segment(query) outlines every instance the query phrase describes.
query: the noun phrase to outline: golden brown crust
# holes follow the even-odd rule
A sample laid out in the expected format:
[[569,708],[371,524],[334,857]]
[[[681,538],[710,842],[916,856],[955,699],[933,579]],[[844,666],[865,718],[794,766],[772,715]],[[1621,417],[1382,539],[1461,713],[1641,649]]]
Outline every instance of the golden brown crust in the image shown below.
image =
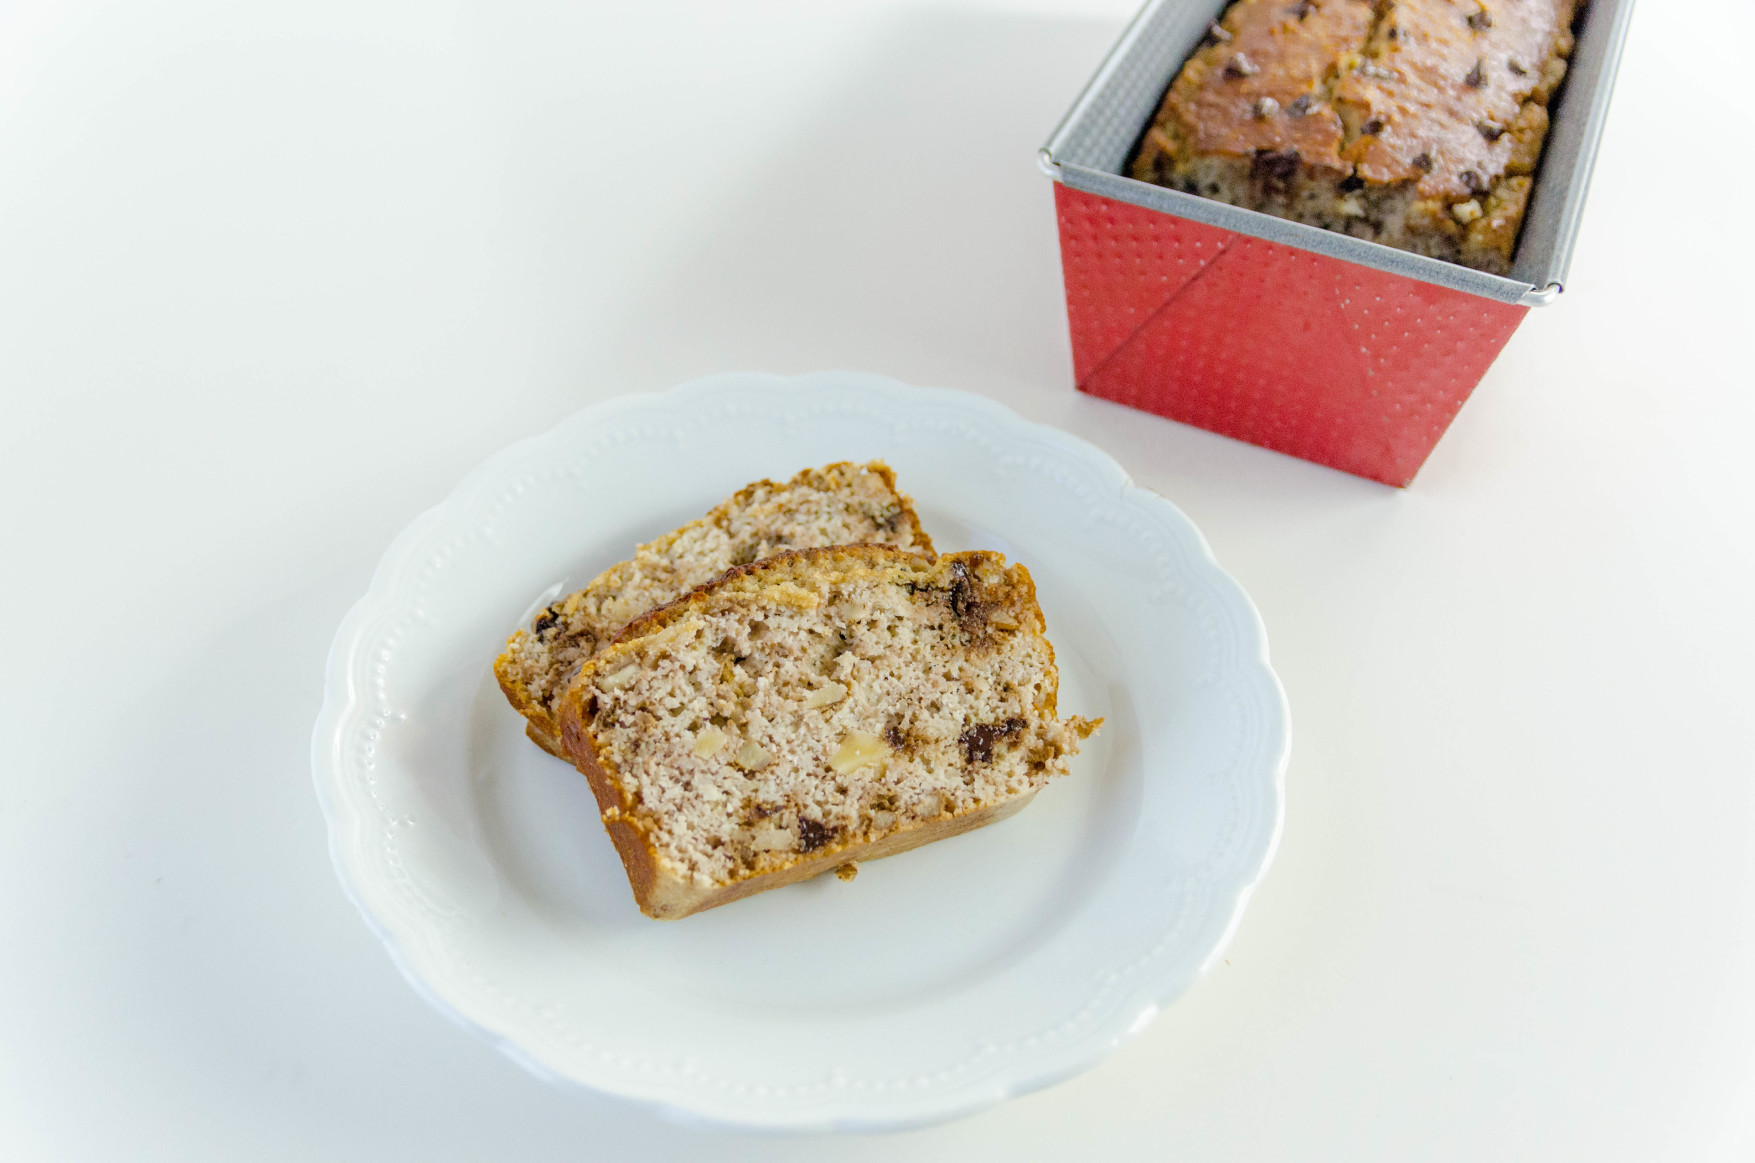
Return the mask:
[[527,721],[525,731],[528,738],[543,750],[556,757],[570,762],[571,759],[565,748],[564,742],[556,736],[550,736],[534,722]]
[[566,758],[564,751],[557,751],[554,745],[558,726],[547,707],[530,691],[518,669],[513,654],[513,645],[530,633],[522,627],[513,636],[506,650],[496,658],[493,668],[497,682],[504,696],[515,710],[526,719],[526,735],[545,750],[562,758]]
[[1241,0],[1229,7],[1219,25],[1225,36],[1212,35],[1183,68],[1167,94],[1159,124],[1176,139],[1180,151],[1249,158],[1257,151],[1295,149],[1309,164],[1348,170],[1339,157],[1344,126],[1325,96],[1324,85],[1340,55],[1362,49],[1374,21],[1372,0],[1331,0],[1303,5],[1282,0]]
[[623,796],[599,759],[596,746],[588,731],[581,730],[576,719],[568,719],[564,714],[562,723],[567,755],[586,778],[599,807],[601,820],[624,865],[637,901],[643,902],[651,897],[658,878],[658,856],[635,819],[623,814]]
[[1249,0],[1238,0],[1176,76],[1134,159],[1133,177],[1497,273],[1509,273],[1532,176],[1549,126],[1546,105],[1566,72],[1577,0]]
[[[1367,183],[1414,182],[1421,196],[1457,203],[1483,195],[1506,171],[1516,140],[1507,133],[1525,103],[1540,91],[1539,106],[1560,77],[1542,66],[1551,58],[1570,53],[1573,0],[1491,0],[1487,6],[1471,0],[1402,0],[1389,6],[1367,49],[1367,61],[1341,77],[1335,95],[1356,134],[1343,154]],[[1522,75],[1511,70],[1511,61],[1523,67]]]

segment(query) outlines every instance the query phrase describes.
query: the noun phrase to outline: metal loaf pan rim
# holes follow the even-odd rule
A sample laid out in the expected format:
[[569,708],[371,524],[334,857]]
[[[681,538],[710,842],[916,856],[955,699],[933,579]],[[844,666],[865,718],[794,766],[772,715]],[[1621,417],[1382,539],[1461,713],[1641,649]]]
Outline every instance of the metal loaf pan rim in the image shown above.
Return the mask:
[[1501,276],[1132,179],[1121,172],[1123,164],[1161,100],[1164,91],[1205,28],[1224,11],[1230,0],[1146,0],[1038,153],[1039,164],[1049,176],[1074,189],[1501,302],[1541,307],[1555,300],[1563,290],[1634,5],[1632,0],[1588,0],[1568,76],[1559,94],[1510,277]]

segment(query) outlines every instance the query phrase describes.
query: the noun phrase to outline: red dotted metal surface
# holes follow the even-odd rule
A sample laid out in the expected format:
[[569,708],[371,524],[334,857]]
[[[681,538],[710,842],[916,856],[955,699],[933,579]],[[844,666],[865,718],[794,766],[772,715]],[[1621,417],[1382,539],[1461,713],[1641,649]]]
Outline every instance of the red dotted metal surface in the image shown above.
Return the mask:
[[1528,310],[1103,198],[1055,184],[1076,382],[1081,390],[1256,444],[1397,486],[1407,485]]
[[1238,236],[1232,233],[1136,206],[1074,191],[1055,183],[1076,380],[1083,381]]

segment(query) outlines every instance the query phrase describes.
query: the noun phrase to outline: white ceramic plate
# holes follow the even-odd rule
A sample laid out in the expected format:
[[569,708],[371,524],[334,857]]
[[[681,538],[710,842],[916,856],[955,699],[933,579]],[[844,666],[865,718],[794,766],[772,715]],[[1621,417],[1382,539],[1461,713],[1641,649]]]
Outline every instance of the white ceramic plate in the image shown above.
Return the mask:
[[[397,538],[334,641],[312,751],[338,876],[410,982],[436,1007],[540,1075],[654,1105],[672,1116],[755,1128],[884,1129],[951,1118],[1085,1070],[1182,993],[1219,957],[1274,849],[1281,824],[1289,721],[1257,614],[1184,515],[1092,446],[969,393],[915,388],[864,374],[825,373],[793,378],[740,373],[608,402],[493,457]],[[638,913],[583,777],[526,741],[489,668],[505,637],[537,608],[751,481],[839,459],[887,459],[940,549],[995,548],[1032,569],[1061,666],[1061,710],[1107,720],[1065,777],[1009,822],[863,867],[854,883],[825,877],[671,924]]]

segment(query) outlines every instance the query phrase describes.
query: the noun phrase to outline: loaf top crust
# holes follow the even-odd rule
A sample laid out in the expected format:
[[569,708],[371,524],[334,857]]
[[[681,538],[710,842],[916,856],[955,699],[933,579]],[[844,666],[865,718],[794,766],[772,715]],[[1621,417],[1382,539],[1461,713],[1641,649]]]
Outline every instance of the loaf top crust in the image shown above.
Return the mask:
[[850,860],[901,831],[993,809],[1039,790],[1097,724],[1056,718],[1058,674],[1028,571],[992,553],[961,553],[935,559],[887,547],[839,547],[790,553],[739,569],[626,626],[612,645],[584,664],[561,702],[566,747],[597,788],[607,824],[632,830],[646,851],[635,855],[653,878],[715,889],[843,851]]
[[1351,167],[1340,158],[1344,127],[1324,88],[1338,58],[1363,50],[1373,26],[1373,0],[1329,0],[1289,5],[1287,0],[1240,0],[1232,5],[1175,79],[1165,103],[1165,113],[1177,122],[1185,149],[1194,153],[1247,157],[1259,151],[1296,150],[1307,163],[1345,171]]
[[[1518,125],[1520,111],[1530,100],[1543,107],[1565,73],[1565,59],[1571,49],[1572,0],[1400,0],[1390,5],[1371,36],[1363,61],[1339,76],[1334,100],[1346,113],[1351,140],[1343,155],[1367,183],[1416,182],[1421,196],[1454,199],[1473,197],[1506,173],[1531,172],[1535,156],[1523,167],[1516,164],[1530,127]],[[1537,153],[1548,123],[1544,114],[1534,144]]]
[[871,542],[929,554],[934,550],[908,497],[898,492],[893,471],[880,460],[862,464],[843,462],[801,471],[783,484],[764,479],[749,484],[702,517],[636,549],[633,557],[606,570],[586,586],[536,613],[530,625],[515,632],[494,667],[507,700],[528,720],[531,739],[561,755],[554,704],[583,661],[605,645],[629,621],[680,596],[731,569],[790,549]]
[[1185,162],[1196,157],[1279,157],[1375,185],[1410,183],[1422,197],[1452,201],[1482,196],[1503,177],[1532,174],[1547,127],[1545,105],[1565,73],[1576,0],[1269,0],[1237,0],[1185,64],[1170,87],[1148,141]]

